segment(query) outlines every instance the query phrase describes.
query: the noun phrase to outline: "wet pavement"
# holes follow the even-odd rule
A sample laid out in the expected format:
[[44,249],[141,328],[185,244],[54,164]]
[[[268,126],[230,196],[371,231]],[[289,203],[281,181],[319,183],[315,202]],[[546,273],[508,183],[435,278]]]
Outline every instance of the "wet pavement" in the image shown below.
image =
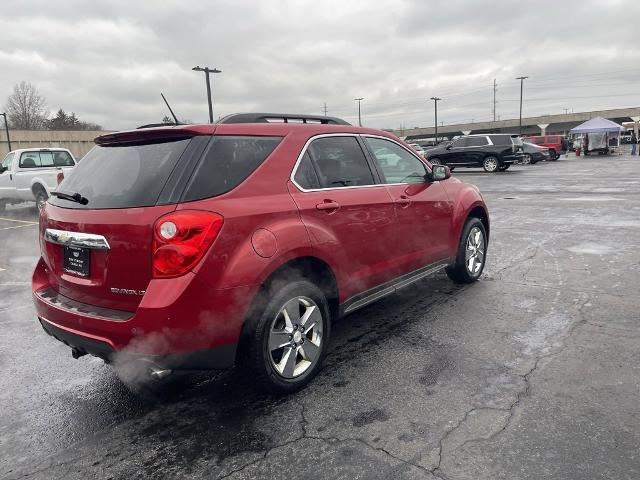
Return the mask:
[[248,380],[233,370],[208,375],[184,376],[144,394],[131,393],[102,361],[88,357],[73,361],[69,349],[46,335],[36,321],[30,297],[29,277],[38,255],[37,227],[27,222],[38,220],[35,208],[19,205],[0,216],[0,478],[16,479],[99,478],[335,478],[484,479],[597,478],[638,479],[640,470],[640,157],[570,157],[554,162],[511,168],[508,172],[490,175],[476,169],[456,170],[454,175],[481,187],[493,218],[487,268],[478,284],[458,288],[441,273],[349,316],[335,325],[330,350],[321,374],[305,390],[285,398],[255,395]]

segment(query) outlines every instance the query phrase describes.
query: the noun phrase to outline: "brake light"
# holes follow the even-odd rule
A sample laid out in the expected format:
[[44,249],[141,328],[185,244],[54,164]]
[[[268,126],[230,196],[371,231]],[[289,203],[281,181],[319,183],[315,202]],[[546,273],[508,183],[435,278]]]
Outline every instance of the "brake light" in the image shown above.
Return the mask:
[[223,217],[214,213],[198,211],[180,211],[168,214],[157,220],[154,229],[152,266],[153,266],[153,278],[168,278],[180,276],[191,270],[202,258],[218,235],[223,223]]

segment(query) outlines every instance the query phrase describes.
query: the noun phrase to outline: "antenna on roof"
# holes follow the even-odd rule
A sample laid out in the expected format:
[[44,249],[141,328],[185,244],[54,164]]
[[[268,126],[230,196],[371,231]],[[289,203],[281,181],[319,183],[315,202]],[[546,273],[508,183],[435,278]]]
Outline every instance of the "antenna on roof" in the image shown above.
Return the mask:
[[162,99],[163,99],[169,110],[174,119],[174,121],[176,125],[180,123],[177,118],[170,106],[168,102],[162,92],[161,93]]

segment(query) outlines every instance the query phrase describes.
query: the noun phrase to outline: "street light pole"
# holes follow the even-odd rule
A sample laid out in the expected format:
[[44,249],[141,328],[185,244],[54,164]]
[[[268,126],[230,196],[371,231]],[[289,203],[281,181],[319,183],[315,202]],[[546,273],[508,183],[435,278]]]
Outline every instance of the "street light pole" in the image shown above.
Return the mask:
[[209,74],[212,73],[221,73],[221,71],[216,68],[211,69],[208,67],[203,67],[197,66],[192,68],[193,71],[201,71],[205,73],[207,93],[209,113],[209,123],[213,123],[213,111],[211,91],[210,81]]
[[355,98],[354,100],[358,102],[358,112],[359,126],[362,127],[361,114],[361,101],[365,98],[361,97],[359,98]]
[[434,101],[435,113],[435,143],[437,146],[438,142],[438,125],[437,106],[437,102],[442,99],[438,97],[430,97],[430,99]]
[[519,134],[522,135],[522,114],[523,94],[523,81],[529,77],[527,76],[522,76],[515,79],[520,80],[521,84],[520,95],[520,105],[519,124]]
[[4,118],[5,131],[6,133],[8,146],[8,150],[9,152],[12,151],[10,139],[8,126],[7,117],[6,113],[0,113]]

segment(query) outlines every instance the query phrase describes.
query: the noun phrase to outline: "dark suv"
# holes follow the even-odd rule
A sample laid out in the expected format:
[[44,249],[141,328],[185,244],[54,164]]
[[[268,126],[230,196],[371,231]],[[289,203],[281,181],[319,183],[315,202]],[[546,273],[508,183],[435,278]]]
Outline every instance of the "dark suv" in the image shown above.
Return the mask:
[[502,134],[494,134],[482,135],[478,134],[459,137],[449,144],[436,147],[425,152],[426,158],[435,164],[449,165],[453,167],[482,167],[487,172],[505,171],[514,163],[522,159],[522,143],[518,135]]
[[394,136],[384,131],[354,127],[338,119],[268,114],[244,114],[226,118],[219,124],[160,127],[103,135],[43,207],[40,214],[41,257],[34,272],[32,290],[39,321],[47,333],[71,347],[74,358],[90,353],[133,373],[159,379],[177,370],[226,368],[238,361],[257,385],[280,392],[297,390],[316,374],[327,348],[332,321],[443,268],[453,281],[471,283],[479,278],[484,266],[489,234],[488,210],[477,188],[450,177],[448,167],[431,165]]

